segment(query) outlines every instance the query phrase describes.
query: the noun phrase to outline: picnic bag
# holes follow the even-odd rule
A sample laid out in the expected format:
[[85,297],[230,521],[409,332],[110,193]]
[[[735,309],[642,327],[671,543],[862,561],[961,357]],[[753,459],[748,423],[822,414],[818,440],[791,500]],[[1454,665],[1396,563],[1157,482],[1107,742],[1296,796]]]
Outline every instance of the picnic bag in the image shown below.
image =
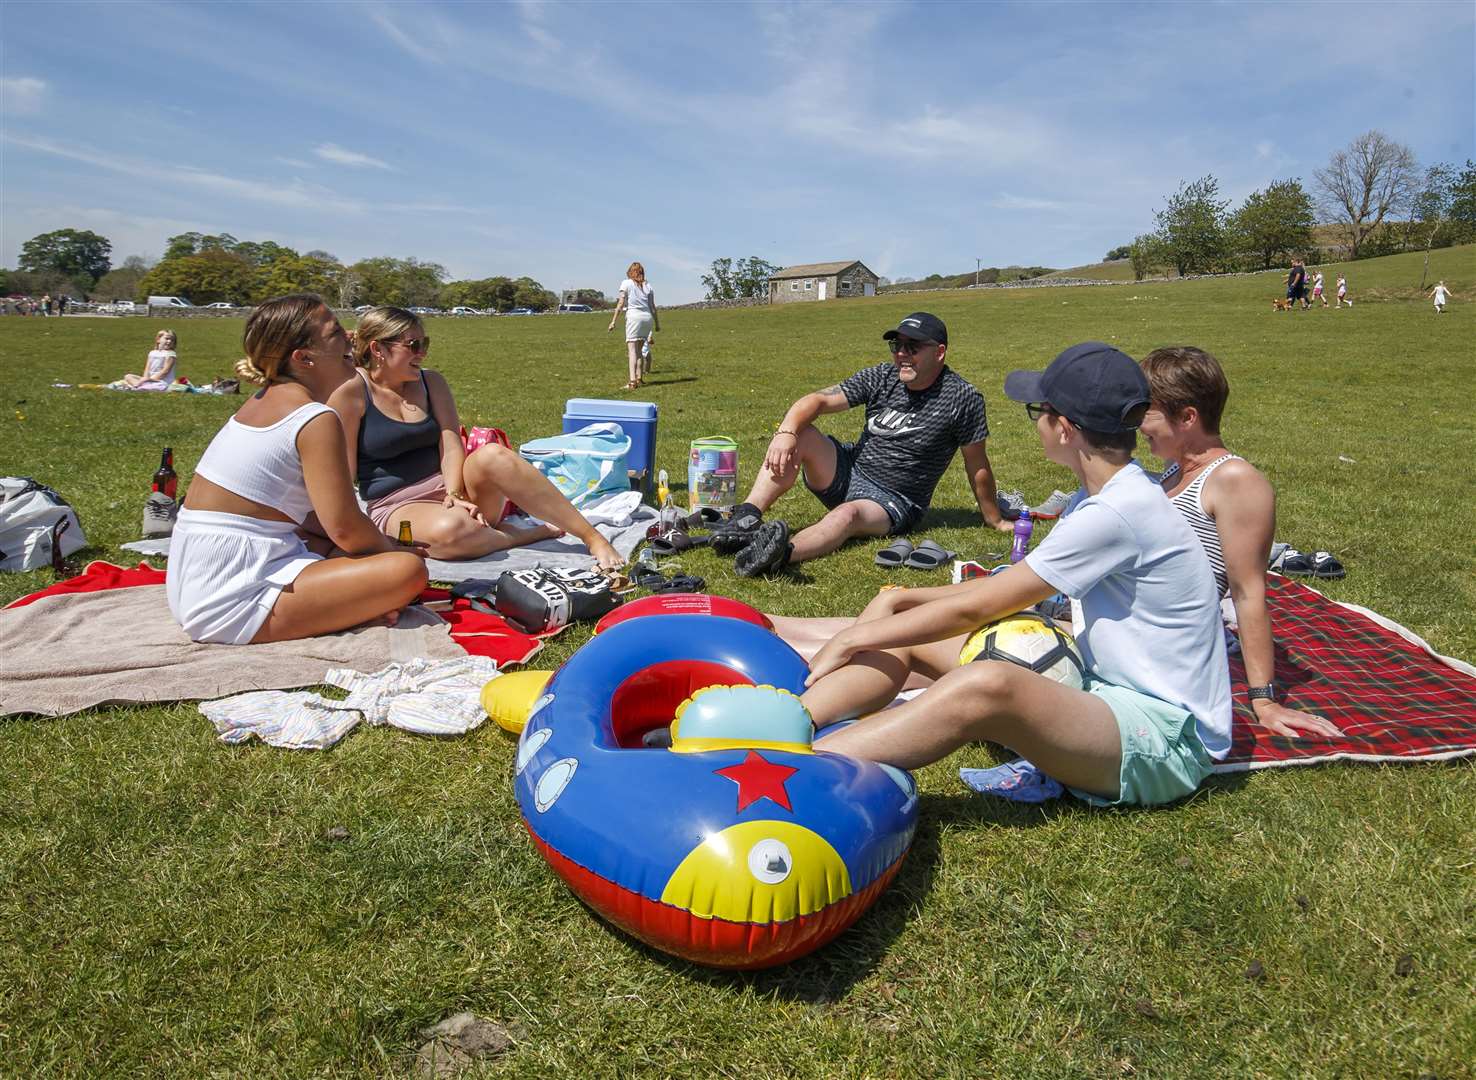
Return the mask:
[[626,461],[632,442],[617,423],[594,423],[571,433],[531,441],[519,447],[519,453],[545,476],[575,507],[582,507],[609,493],[630,490]]
[[2,477],[0,481],[0,571],[27,571],[50,565],[60,571],[62,558],[86,546],[87,542],[75,511],[61,496],[52,489],[27,477]]
[[592,570],[537,567],[503,572],[491,589],[491,599],[495,609],[517,628],[528,634],[552,633],[573,622],[596,620],[619,605],[623,599],[612,591],[609,580]]

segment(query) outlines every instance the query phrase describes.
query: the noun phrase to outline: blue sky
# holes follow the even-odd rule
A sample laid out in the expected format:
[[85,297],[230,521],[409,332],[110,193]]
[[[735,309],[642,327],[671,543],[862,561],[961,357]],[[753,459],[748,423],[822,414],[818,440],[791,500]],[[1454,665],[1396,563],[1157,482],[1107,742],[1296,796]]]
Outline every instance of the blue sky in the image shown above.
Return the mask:
[[1024,262],[1066,267],[1092,261],[1151,226],[1152,212],[1179,181],[1212,172],[1231,199],[1291,175],[1309,181],[1331,152],[1371,127],[1411,146],[1422,163],[1476,156],[1476,8],[1470,3],[1202,4],[730,3],[648,4],[6,3],[0,53],[0,262],[10,267],[28,237],[58,227],[92,228],[113,240],[115,263],[130,254],[160,255],[166,236],[191,229],[329,251],[347,261],[378,254],[440,261],[455,278],[527,273],[551,288],[615,288],[628,261],[640,258],[664,302],[700,298],[699,276],[715,257],[757,255],[779,265],[856,257],[891,278]]

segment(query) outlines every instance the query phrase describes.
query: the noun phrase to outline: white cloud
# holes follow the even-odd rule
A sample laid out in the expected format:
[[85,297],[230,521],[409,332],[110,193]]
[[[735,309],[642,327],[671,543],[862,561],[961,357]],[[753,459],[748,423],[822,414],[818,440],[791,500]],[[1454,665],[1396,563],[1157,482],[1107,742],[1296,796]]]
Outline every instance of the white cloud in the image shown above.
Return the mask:
[[17,115],[29,115],[38,113],[41,108],[42,100],[49,88],[45,81],[32,77],[0,77],[0,107],[7,113]]
[[1055,200],[1021,196],[1001,192],[998,196],[988,201],[987,205],[997,209],[1029,211],[1035,210],[1044,211],[1060,211],[1068,209],[1070,204]]
[[352,167],[367,167],[393,171],[386,162],[366,154],[344,148],[330,142],[321,144],[313,149],[314,154],[323,160]]

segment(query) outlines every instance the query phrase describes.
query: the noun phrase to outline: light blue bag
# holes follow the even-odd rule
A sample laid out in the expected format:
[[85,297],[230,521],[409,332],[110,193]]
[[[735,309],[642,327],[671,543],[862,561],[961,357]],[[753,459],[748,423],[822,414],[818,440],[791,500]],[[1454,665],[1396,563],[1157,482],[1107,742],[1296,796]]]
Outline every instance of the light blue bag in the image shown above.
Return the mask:
[[632,442],[617,423],[594,423],[571,433],[531,441],[519,446],[519,454],[536,468],[576,507],[581,507],[609,493],[629,490],[626,459]]

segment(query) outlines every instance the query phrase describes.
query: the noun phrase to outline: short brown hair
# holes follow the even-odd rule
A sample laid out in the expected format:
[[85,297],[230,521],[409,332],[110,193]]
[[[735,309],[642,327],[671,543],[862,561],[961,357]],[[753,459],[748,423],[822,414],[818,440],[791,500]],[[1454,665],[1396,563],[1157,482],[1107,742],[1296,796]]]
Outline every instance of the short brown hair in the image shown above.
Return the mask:
[[293,351],[312,344],[313,316],[327,305],[317,294],[300,293],[270,299],[256,307],[246,321],[243,336],[243,346],[246,356],[237,362],[236,369],[240,376],[254,383],[270,385],[284,380],[282,373]]
[[1191,405],[1197,410],[1204,432],[1218,435],[1223,412],[1229,395],[1228,381],[1218,360],[1206,351],[1190,346],[1172,346],[1155,350],[1143,359],[1141,364],[1149,384],[1151,397],[1155,405],[1170,417],[1178,417]]

